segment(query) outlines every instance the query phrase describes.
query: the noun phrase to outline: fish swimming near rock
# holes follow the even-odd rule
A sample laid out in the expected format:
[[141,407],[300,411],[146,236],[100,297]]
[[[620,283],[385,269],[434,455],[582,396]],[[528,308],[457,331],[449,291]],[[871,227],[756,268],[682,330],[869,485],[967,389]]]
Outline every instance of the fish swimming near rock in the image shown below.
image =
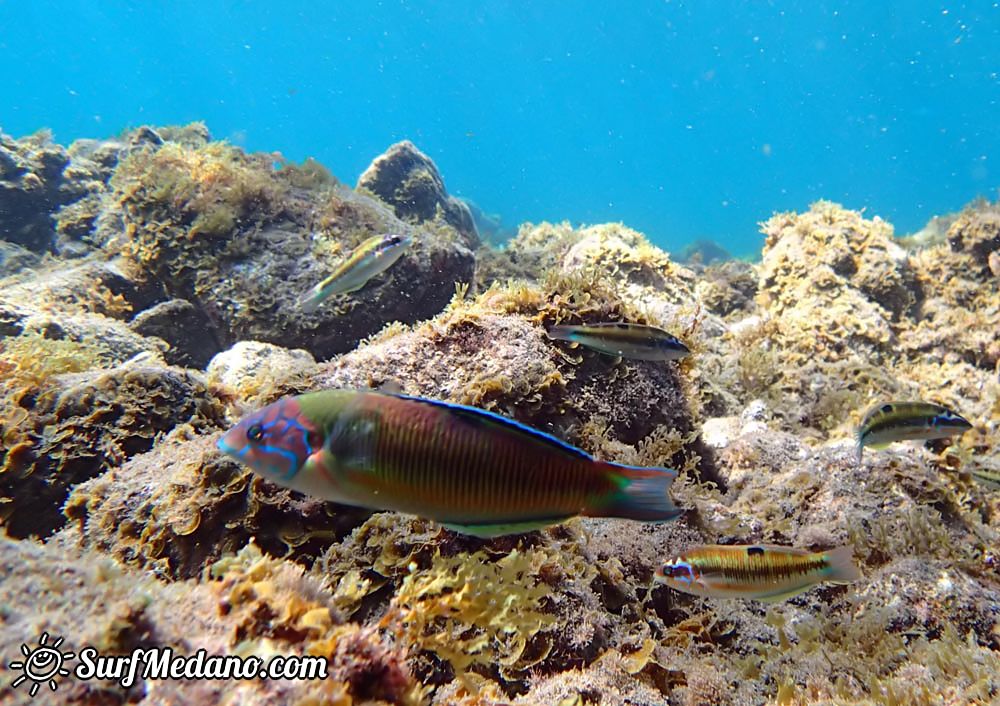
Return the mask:
[[579,516],[612,517],[644,521],[667,521],[683,512],[673,505],[667,492],[678,473],[671,469],[627,466],[598,460],[559,439],[499,415],[476,408],[405,395],[353,390],[326,390],[282,399],[244,418],[218,441],[218,448],[278,484],[321,499],[381,510],[392,510],[426,517],[458,532],[485,537],[525,532]]
[[1000,472],[994,469],[980,468],[972,468],[969,472],[973,479],[979,483],[994,490],[1000,490]]
[[550,339],[574,342],[607,355],[633,359],[655,361],[677,360],[690,354],[690,350],[684,343],[669,333],[657,327],[633,323],[599,323],[584,325],[556,325],[548,330],[547,334]]
[[963,432],[973,427],[971,423],[956,413],[941,405],[919,401],[894,401],[878,404],[871,408],[862,421],[856,432],[857,450],[857,463],[861,465],[863,448],[868,445],[876,449],[883,448],[896,441],[907,440],[926,440],[946,438]]
[[373,236],[365,241],[328,277],[315,286],[300,299],[300,305],[307,313],[316,310],[321,303],[331,296],[349,293],[361,289],[374,277],[391,267],[406,252],[412,241],[408,236],[395,234]]
[[747,598],[770,602],[781,601],[806,591],[821,582],[848,583],[860,578],[860,572],[853,562],[851,546],[843,546],[826,551],[816,552],[777,545],[758,544],[754,545],[710,545],[695,547],[672,561],[664,563],[655,573],[655,580],[680,591],[699,596],[725,598]]

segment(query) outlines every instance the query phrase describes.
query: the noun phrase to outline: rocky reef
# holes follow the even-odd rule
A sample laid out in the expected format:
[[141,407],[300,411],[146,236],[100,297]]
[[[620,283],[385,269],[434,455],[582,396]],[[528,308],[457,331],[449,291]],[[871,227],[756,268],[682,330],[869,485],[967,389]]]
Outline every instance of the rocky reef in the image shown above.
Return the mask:
[[[986,704],[1000,700],[1000,492],[976,479],[1000,471],[1000,206],[980,201],[936,226],[938,236],[901,242],[888,223],[827,202],[767,219],[760,262],[732,261],[704,244],[683,264],[625,225],[525,224],[503,248],[481,242],[469,207],[449,194],[434,162],[408,141],[392,147],[350,189],[314,161],[298,164],[213,141],[204,125],[140,128],[111,140],[56,146],[46,134],[0,140],[0,352],[0,518],[7,537],[0,539],[0,703],[151,704],[156,703],[498,705]],[[422,518],[337,505],[283,489],[218,453],[214,442],[240,416],[286,395],[330,387],[387,388],[495,411],[562,438],[604,460],[677,468],[672,498],[685,514],[667,525],[580,518],[539,531],[484,540],[456,534]],[[821,549],[848,544],[864,577],[849,585],[825,585],[779,604],[694,597],[652,582],[657,565],[697,544],[760,542]],[[321,657],[329,675],[326,680],[79,680],[69,675],[31,697],[10,663],[44,633],[65,638],[60,649],[118,654],[159,647],[187,654]],[[854,430],[869,404],[887,398],[932,400],[962,412],[974,428],[951,440],[901,443],[856,459]],[[551,325],[623,320],[663,327],[681,338],[693,353],[679,362],[620,360],[545,336]],[[386,231],[409,235],[414,244],[398,263],[361,289],[306,314],[296,302],[363,240]]]

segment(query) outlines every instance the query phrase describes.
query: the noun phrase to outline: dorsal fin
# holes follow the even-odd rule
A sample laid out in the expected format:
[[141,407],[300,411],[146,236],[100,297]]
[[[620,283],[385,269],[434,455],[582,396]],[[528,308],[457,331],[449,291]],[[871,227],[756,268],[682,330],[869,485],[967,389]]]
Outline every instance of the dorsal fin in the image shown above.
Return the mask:
[[560,451],[588,460],[594,460],[590,455],[578,448],[547,433],[538,430],[501,415],[478,408],[437,400],[394,393],[376,393],[447,409],[449,413],[470,424],[483,425],[497,425],[513,431],[529,435],[539,442],[556,448]]

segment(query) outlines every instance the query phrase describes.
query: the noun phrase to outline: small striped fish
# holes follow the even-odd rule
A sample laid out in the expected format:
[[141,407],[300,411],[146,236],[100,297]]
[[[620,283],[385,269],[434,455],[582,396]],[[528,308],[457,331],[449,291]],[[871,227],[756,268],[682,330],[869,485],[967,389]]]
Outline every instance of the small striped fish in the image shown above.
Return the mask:
[[433,519],[456,531],[485,537],[529,531],[579,515],[651,521],[667,521],[681,514],[667,494],[677,472],[671,469],[633,467],[595,460],[585,452],[554,437],[498,415],[480,409],[409,396],[366,391],[328,390],[285,398],[245,418],[218,441],[219,449],[279,484],[322,499],[371,508],[409,513]]
[[662,565],[655,574],[656,580],[680,591],[700,596],[727,598],[748,598],[771,602],[781,601],[803,592],[822,582],[847,583],[860,578],[860,572],[853,563],[851,547],[843,546],[824,552],[815,552],[782,546],[761,544],[757,545],[710,545],[693,548],[683,555]]
[[994,469],[973,467],[969,472],[976,481],[992,489],[1000,490],[1000,472]]
[[923,440],[946,438],[970,429],[972,425],[965,419],[947,408],[940,405],[919,401],[893,401],[876,405],[868,411],[857,431],[857,459],[860,466],[864,446],[883,448],[896,441],[916,439]]
[[674,360],[687,356],[690,352],[686,345],[674,336],[657,327],[632,323],[599,323],[587,325],[557,325],[548,330],[547,334],[550,339],[575,342],[604,354],[632,359],[657,361]]
[[316,285],[300,299],[299,305],[307,312],[315,311],[321,303],[331,296],[353,292],[365,286],[372,278],[391,267],[405,252],[411,243],[411,239],[404,235],[389,234],[375,236],[365,241],[328,277]]

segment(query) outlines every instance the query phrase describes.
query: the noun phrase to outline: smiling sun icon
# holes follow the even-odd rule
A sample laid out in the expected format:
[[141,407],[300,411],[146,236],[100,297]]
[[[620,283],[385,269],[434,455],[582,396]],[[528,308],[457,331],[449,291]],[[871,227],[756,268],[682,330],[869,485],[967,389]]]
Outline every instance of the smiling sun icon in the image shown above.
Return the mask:
[[57,687],[55,676],[69,676],[71,672],[63,667],[64,662],[75,657],[74,652],[61,652],[57,650],[63,641],[62,637],[57,638],[51,645],[47,644],[49,633],[44,633],[40,636],[37,647],[30,647],[22,642],[21,650],[26,658],[24,661],[13,661],[8,664],[9,669],[18,669],[24,672],[12,682],[12,687],[16,688],[23,682],[30,680],[32,684],[29,691],[29,696],[34,697],[42,684],[47,683],[53,692]]

